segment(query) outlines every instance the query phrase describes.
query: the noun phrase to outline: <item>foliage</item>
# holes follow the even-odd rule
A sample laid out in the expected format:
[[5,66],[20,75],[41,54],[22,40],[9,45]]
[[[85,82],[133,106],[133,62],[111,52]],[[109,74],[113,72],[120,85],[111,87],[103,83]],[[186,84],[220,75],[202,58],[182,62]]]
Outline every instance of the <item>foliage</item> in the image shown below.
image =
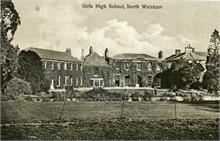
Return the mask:
[[28,95],[32,94],[32,90],[30,84],[27,82],[21,79],[16,78],[12,78],[14,79],[11,79],[8,83],[6,88],[5,91],[4,99],[9,100],[14,100],[18,99],[19,96],[24,95]]
[[161,74],[161,81],[162,87],[166,88],[170,88],[174,90],[179,88],[186,89],[193,88],[191,87],[198,88],[195,86],[199,86],[197,84],[199,83],[201,74],[203,70],[202,65],[196,62],[197,61],[188,62],[187,60],[181,59],[172,63],[171,67],[168,69],[164,70]]
[[207,70],[203,78],[203,84],[204,88],[207,88],[209,92],[214,93],[212,92],[217,93],[217,90],[219,90],[219,81],[220,75],[219,70],[220,66],[219,61],[220,56],[219,52],[220,44],[220,39],[219,32],[216,30],[215,29],[211,36],[210,41],[210,45],[208,49],[208,54],[206,64],[206,68]]
[[33,91],[35,94],[43,91],[47,92],[49,89],[49,83],[48,78],[47,80],[44,73],[44,69],[40,58],[35,52],[29,51],[24,51],[24,50],[19,53],[19,68],[17,72],[17,75],[18,77],[27,81],[30,82],[31,88],[32,86]]
[[19,15],[15,9],[14,5],[11,0],[4,0],[2,1],[1,2],[1,44],[0,55],[1,75],[1,82],[2,92],[4,92],[3,90],[5,89],[7,82],[9,82],[13,77],[16,70],[18,64],[17,61],[17,53],[19,49],[18,46],[14,47],[11,43],[12,40],[16,30],[17,30],[18,25],[20,25],[20,19]]
[[124,95],[120,93],[111,93],[106,90],[105,90],[101,88],[93,88],[95,89],[85,92],[79,96],[79,99],[83,100],[94,101],[112,101],[117,100],[115,101],[122,100],[123,97],[124,99]]

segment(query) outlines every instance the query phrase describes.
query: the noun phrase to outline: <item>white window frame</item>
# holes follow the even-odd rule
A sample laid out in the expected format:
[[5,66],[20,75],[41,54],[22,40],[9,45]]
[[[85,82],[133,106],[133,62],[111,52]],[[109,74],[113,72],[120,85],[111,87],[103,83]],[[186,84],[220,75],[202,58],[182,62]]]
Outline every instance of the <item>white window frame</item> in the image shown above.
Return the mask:
[[126,63],[124,65],[124,69],[128,71],[130,66],[128,65],[130,64]]
[[51,69],[52,71],[54,68],[54,61],[50,61],[52,62]]
[[140,71],[141,69],[141,65],[142,64],[138,63],[136,65],[136,70]]
[[[93,85],[89,87],[104,87],[104,79],[102,78],[90,78],[90,82],[92,80],[93,81]],[[97,86],[95,85],[95,81],[98,81],[99,85]],[[100,85],[101,81],[103,82],[102,85]]]
[[70,70],[74,69],[73,68],[73,63],[70,63],[70,67],[71,65]]
[[73,79],[74,78],[70,77],[70,86],[74,85],[73,84]]
[[47,68],[47,61],[45,59],[45,63],[44,66],[46,70]]
[[64,86],[67,86],[68,82],[68,78],[70,78],[68,76],[64,76]]
[[61,76],[59,74],[58,79],[58,85],[57,85],[59,88],[61,81]]
[[147,64],[147,69],[148,71],[152,71],[152,64],[150,63]]
[[60,70],[61,69],[60,64],[60,62],[57,62],[57,69]]
[[80,71],[82,71],[83,67],[81,63],[80,67]]
[[78,77],[76,77],[76,82],[75,86],[78,86]]
[[78,71],[78,63],[76,63],[76,71]]
[[64,70],[67,70],[67,62],[64,62]]
[[80,86],[84,85],[83,84],[83,79],[81,75],[80,80]]

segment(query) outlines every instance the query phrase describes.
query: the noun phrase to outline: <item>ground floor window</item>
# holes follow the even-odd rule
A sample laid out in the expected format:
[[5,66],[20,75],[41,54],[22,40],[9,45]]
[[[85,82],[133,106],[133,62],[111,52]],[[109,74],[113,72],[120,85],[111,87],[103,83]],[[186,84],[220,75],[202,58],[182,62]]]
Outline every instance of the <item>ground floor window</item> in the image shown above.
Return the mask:
[[91,78],[90,81],[90,86],[93,87],[103,87],[104,85],[104,83],[103,78]]

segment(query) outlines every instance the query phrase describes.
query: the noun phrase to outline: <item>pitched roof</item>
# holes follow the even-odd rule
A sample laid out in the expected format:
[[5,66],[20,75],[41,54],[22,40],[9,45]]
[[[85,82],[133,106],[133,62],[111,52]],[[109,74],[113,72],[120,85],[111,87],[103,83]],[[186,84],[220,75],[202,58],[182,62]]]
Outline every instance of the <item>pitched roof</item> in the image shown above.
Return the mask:
[[129,59],[133,60],[137,59],[152,60],[160,60],[158,58],[145,54],[141,54],[127,53],[121,53],[123,54],[119,54],[112,57],[114,59],[127,59],[131,60]]
[[185,52],[178,55],[174,55],[176,54],[170,56],[165,59],[168,61],[172,61],[180,59],[193,60],[206,60],[207,53],[205,52],[193,52],[187,53]]
[[99,66],[110,67],[103,57],[99,56],[96,52],[91,53],[93,54],[88,55],[84,58],[84,62],[83,65],[90,66]]
[[80,61],[76,58],[70,55],[65,52],[56,51],[44,49],[36,48],[34,48],[31,47],[24,50],[28,51],[32,51],[38,54],[40,58],[45,59],[53,60],[66,61],[75,61],[73,62],[78,61],[76,62]]

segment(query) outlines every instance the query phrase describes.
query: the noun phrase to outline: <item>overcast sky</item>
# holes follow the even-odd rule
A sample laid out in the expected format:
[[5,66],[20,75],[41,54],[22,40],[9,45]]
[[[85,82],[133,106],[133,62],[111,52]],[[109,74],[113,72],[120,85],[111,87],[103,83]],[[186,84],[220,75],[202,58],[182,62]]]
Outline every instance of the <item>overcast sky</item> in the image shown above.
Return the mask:
[[[220,30],[220,2],[214,1],[196,1],[184,0],[180,1],[170,0],[169,2],[157,1],[158,2],[142,0],[99,0],[13,0],[15,7],[19,14],[21,19],[21,24],[17,29],[13,43],[18,44],[21,49],[32,47],[42,48],[63,51],[67,48],[71,48],[73,56],[80,57],[82,48],[86,49],[84,50],[87,55],[89,46],[93,46],[94,50],[102,56],[106,47],[109,49],[110,56],[120,53],[126,52],[137,53],[145,53],[151,55],[156,56],[160,49],[163,51],[165,56],[171,55],[175,49],[180,49],[184,52],[184,48],[187,44],[191,44],[198,51],[206,51],[209,41],[210,36],[214,29]],[[150,9],[103,9],[86,9],[82,8],[82,3],[89,3],[94,4],[98,3],[103,4],[115,4],[119,2],[125,4],[142,4],[161,5],[164,7],[160,10]]]

